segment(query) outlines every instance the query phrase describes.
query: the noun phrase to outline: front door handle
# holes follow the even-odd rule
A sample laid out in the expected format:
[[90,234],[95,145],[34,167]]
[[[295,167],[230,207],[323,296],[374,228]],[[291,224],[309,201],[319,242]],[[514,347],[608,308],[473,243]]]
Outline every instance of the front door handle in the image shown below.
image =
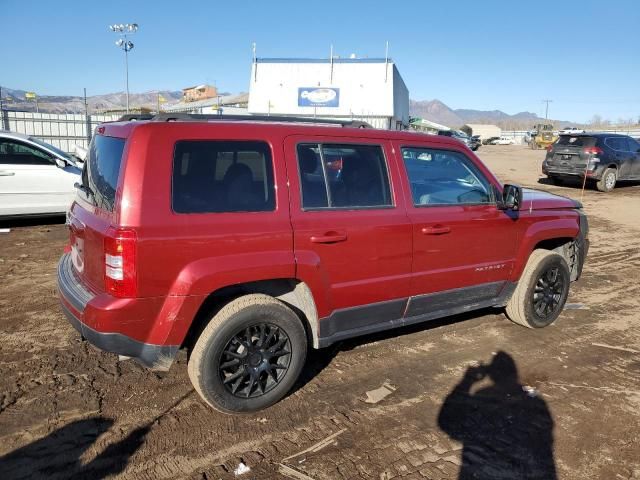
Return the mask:
[[447,226],[443,225],[434,225],[436,226],[423,227],[421,231],[423,234],[428,235],[437,235],[446,234],[451,232],[451,228]]
[[15,172],[5,171],[0,171],[0,176],[14,176],[15,174]]
[[335,243],[345,241],[347,240],[347,233],[332,232],[328,232],[323,235],[314,235],[310,237],[311,243]]

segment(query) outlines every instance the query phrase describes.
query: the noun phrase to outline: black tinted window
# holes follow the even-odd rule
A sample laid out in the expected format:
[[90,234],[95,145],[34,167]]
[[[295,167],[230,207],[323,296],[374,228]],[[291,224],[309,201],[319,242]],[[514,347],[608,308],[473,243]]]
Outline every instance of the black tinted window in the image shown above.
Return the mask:
[[628,151],[628,147],[626,139],[621,137],[610,137],[605,139],[605,144],[612,149],[618,151]]
[[630,151],[636,153],[640,151],[640,143],[634,139],[630,138],[628,139],[627,139]]
[[589,147],[595,146],[597,140],[595,137],[566,135],[561,135],[555,145],[564,146]]
[[0,139],[0,164],[31,165],[53,165],[53,160],[52,156],[45,152],[21,142],[7,139]]
[[307,209],[332,207],[337,208],[379,207],[392,205],[387,169],[381,146],[370,145],[300,144],[297,149],[302,192],[303,208]]
[[275,209],[275,196],[271,154],[268,145],[262,142],[238,141],[181,141],[176,143],[173,165],[172,204],[174,211],[180,213],[249,212],[270,211]]
[[418,206],[429,205],[467,204],[492,203],[493,199],[489,183],[470,160],[460,153],[451,151],[422,148],[403,148],[402,152],[407,173],[411,186],[414,205]]
[[124,139],[99,135],[95,135],[91,142],[88,157],[85,163],[85,168],[83,172],[83,184],[91,189],[92,193],[87,199],[94,202],[98,207],[111,211],[113,209],[124,147],[125,143]]

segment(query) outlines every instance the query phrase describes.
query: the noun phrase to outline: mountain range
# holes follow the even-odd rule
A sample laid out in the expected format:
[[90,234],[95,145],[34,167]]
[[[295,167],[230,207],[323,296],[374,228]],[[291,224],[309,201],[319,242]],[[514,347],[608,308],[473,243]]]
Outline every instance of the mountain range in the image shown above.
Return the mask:
[[[545,119],[539,117],[535,114],[531,112],[522,112],[511,115],[499,110],[494,110],[488,111],[468,109],[452,109],[438,99],[421,101],[410,100],[410,117],[419,117],[454,128],[458,128],[463,125],[469,123],[493,124],[508,130],[530,129],[535,123],[545,122]],[[559,120],[551,120],[554,125],[561,128],[573,124],[572,122]]]
[[[521,112],[514,115],[510,115],[499,110],[486,111],[469,109],[452,109],[438,99],[420,101],[410,99],[410,116],[423,118],[453,128],[458,128],[467,123],[487,123],[494,124],[506,129],[527,129],[536,123],[545,120],[530,112]],[[40,112],[55,113],[70,113],[85,112],[83,96],[46,96],[38,96],[38,107]],[[141,93],[130,93],[129,100],[131,106],[155,109],[157,105],[158,93],[166,100],[165,106],[177,103],[182,97],[182,91],[173,91],[164,90]],[[122,110],[126,103],[126,92],[117,92],[108,94],[91,96],[87,97],[87,104],[90,112],[110,110]],[[25,99],[26,91],[1,87],[4,107],[8,109],[35,111],[34,101]],[[558,127],[563,127],[572,123],[567,121],[552,121]]]
[[[40,112],[53,113],[76,113],[85,111],[83,96],[38,96],[38,108]],[[164,105],[170,105],[179,102],[182,97],[182,91],[172,91],[162,90],[142,93],[130,93],[129,102],[132,107],[156,108],[159,94],[165,99]],[[90,112],[110,110],[123,110],[126,104],[126,92],[118,92],[102,95],[87,96],[88,108]],[[25,99],[26,91],[1,87],[4,108],[29,111],[35,111],[35,101]]]

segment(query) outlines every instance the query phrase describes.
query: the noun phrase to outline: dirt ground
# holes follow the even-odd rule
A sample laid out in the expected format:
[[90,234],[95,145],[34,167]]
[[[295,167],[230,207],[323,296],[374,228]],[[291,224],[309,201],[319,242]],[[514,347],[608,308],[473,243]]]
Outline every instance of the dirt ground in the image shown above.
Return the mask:
[[[487,310],[428,324],[349,341],[311,355],[303,377],[292,394],[272,408],[254,415],[226,416],[210,410],[195,394],[186,375],[186,353],[182,352],[169,373],[160,376],[84,344],[60,312],[55,289],[55,266],[68,236],[63,225],[49,221],[14,224],[10,234],[0,234],[0,478],[97,478],[160,479],[293,478],[297,479],[406,478],[497,478],[640,479],[640,206],[640,185],[625,185],[606,195],[587,189],[583,201],[591,226],[591,251],[581,280],[572,286],[568,308],[554,326],[534,331],[510,323],[499,311]],[[539,184],[542,153],[519,146],[481,147],[479,155],[501,179],[580,199],[580,187]],[[234,471],[241,462],[251,469],[236,478]],[[478,362],[489,365],[486,378],[479,375]]]

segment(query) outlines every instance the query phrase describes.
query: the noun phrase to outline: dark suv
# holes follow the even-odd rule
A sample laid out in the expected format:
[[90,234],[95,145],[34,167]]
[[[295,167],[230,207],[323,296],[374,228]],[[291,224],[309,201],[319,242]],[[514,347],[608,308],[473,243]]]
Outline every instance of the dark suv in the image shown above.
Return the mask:
[[587,251],[587,220],[578,203],[563,197],[501,184],[477,157],[461,143],[446,137],[404,132],[258,120],[230,121],[218,116],[165,122],[160,119],[109,123],[99,126],[91,144],[76,197],[69,214],[70,246],[58,265],[58,286],[63,312],[84,338],[101,349],[135,359],[149,368],[167,371],[180,347],[188,350],[188,372],[196,390],[209,405],[224,412],[252,411],[272,405],[288,392],[301,372],[308,348],[320,348],[348,338],[486,307],[505,307],[510,320],[533,329],[550,325],[561,314],[571,283],[579,277]]
[[542,165],[542,171],[553,183],[559,183],[568,178],[580,178],[595,181],[598,190],[605,192],[613,190],[618,180],[640,180],[640,143],[634,139],[625,135],[600,133],[586,133],[582,134],[561,135],[556,143],[549,147]]
[[472,147],[472,141],[470,137],[462,131],[454,130],[440,130],[437,135],[453,138],[461,142],[470,148]]

